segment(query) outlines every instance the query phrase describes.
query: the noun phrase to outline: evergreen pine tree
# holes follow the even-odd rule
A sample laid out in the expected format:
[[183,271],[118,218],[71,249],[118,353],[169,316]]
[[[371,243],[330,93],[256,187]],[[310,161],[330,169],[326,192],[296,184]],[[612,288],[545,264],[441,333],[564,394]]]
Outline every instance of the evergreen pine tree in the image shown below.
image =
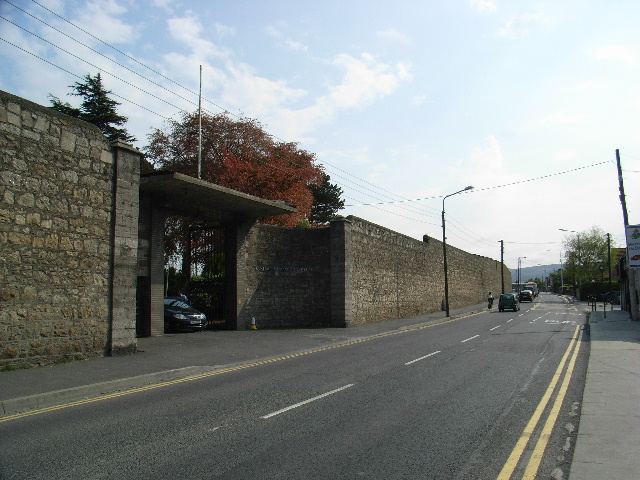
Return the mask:
[[117,139],[130,143],[137,139],[130,135],[125,128],[118,128],[126,123],[127,118],[118,114],[115,108],[121,104],[110,98],[111,91],[104,88],[100,73],[93,77],[88,73],[84,78],[84,82],[77,82],[69,87],[74,90],[68,95],[81,96],[83,100],[79,108],[73,107],[67,102],[63,102],[56,96],[49,94],[52,104],[50,108],[75,117],[96,125],[110,141]]
[[342,189],[338,186],[329,182],[330,177],[327,173],[322,174],[324,180],[320,185],[311,184],[309,187],[313,195],[314,200],[311,209],[311,215],[309,220],[313,224],[326,224],[331,220],[337,216],[337,212],[344,207],[344,200],[340,199],[343,193]]

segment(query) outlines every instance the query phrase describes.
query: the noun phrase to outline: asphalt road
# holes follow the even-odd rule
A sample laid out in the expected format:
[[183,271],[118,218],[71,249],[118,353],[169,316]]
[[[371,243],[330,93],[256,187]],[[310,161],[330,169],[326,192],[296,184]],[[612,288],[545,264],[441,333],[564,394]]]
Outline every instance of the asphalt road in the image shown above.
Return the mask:
[[524,478],[525,474],[540,472],[540,478],[549,478],[560,469],[568,473],[577,424],[589,347],[588,334],[581,329],[586,317],[558,297],[541,295],[533,304],[523,303],[521,312],[488,312],[438,325],[375,337],[324,351],[300,355],[218,375],[89,404],[0,423],[0,479],[161,479],[165,478],[292,479],[364,478],[381,479],[469,479]]

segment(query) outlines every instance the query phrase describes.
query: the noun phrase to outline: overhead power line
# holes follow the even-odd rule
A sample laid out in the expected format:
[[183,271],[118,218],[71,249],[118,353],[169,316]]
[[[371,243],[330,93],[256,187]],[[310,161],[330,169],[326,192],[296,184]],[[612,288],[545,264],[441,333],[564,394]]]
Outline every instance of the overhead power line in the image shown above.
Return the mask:
[[[511,183],[481,188],[476,188],[464,193],[467,194],[473,194],[478,192],[507,187],[521,184],[540,180],[556,176],[563,175],[577,171],[602,165],[607,163],[611,163],[613,161],[610,160],[601,162],[564,171],[533,178],[531,178]],[[437,196],[426,197],[400,201],[388,202],[384,202],[369,204],[347,205],[345,206],[370,206],[387,204],[392,203],[414,202],[434,199],[439,198],[443,198],[443,195],[435,195]]]
[[[97,37],[69,20],[36,1],[31,1],[53,15],[92,38],[145,68],[176,85],[188,92],[194,95],[200,95],[195,92],[166,76],[110,44]],[[166,88],[150,79],[112,59],[56,28],[44,21],[36,17],[8,0],[4,0],[9,4],[52,29],[90,50],[106,58],[119,66],[136,75],[194,105],[197,103],[179,95],[174,91]],[[368,184],[381,191],[389,193],[401,199],[400,201],[407,200],[393,192],[389,192],[339,168],[324,160],[322,163],[344,173],[355,180],[351,180],[344,177],[338,176],[348,182],[353,183]],[[221,106],[205,98],[202,99],[222,110],[225,114],[229,114],[238,118],[242,118],[233,113],[228,109]],[[142,89],[105,71],[105,73],[109,74],[130,85],[144,92]],[[266,132],[270,136],[278,141],[286,143],[284,140],[270,133]],[[422,211],[416,210],[415,213],[422,214]],[[361,191],[356,190],[360,193],[371,196]],[[382,194],[382,197],[391,198],[386,195]],[[360,186],[366,190],[371,190],[366,187]],[[78,58],[74,54],[66,52]],[[20,28],[24,28],[14,24]],[[100,68],[93,65],[96,68]],[[154,98],[160,98],[156,96]],[[379,193],[373,192],[379,195]]]
[[[83,80],[83,77],[55,64],[54,63],[39,56],[1,37],[0,36],[0,40],[1,40],[36,58],[77,78]],[[150,109],[117,94],[111,92],[111,95],[125,101],[129,103],[161,117],[167,120],[170,120],[170,118],[164,116]]]
[[[441,199],[442,195],[419,198],[407,198],[384,189],[323,160],[319,165],[325,165],[338,172],[333,175],[343,180],[342,186],[356,192],[361,195],[378,200],[370,203],[357,203],[357,199],[349,198],[355,202],[344,207],[369,206],[386,213],[436,226],[436,224],[417,220],[414,216],[437,218],[440,212],[431,207],[418,204],[426,200]],[[31,1],[56,17],[116,52],[192,95],[198,96],[198,93],[184,86],[99,38],[36,1]],[[174,89],[168,89],[155,81],[116,61],[20,8],[10,1],[5,0],[8,4],[93,52],[98,54],[139,77],[191,104],[196,105],[196,102],[178,94]],[[501,185],[475,189],[476,192],[507,187],[549,178],[601,165],[609,162],[602,162],[580,167],[565,171]],[[465,240],[488,245],[493,243],[474,233],[455,220],[461,228],[456,228],[464,233]],[[0,38],[15,47],[77,78],[82,77],[56,64],[4,39]],[[180,108],[149,92],[108,72],[104,72],[110,75],[140,91],[161,100],[172,107],[182,111]],[[72,56],[83,61],[100,70],[104,70],[36,35],[15,23],[10,22],[14,25]],[[171,119],[137,103],[116,94],[112,94],[116,97],[167,120]],[[222,113],[243,119],[229,110],[203,97],[203,100],[219,109]],[[283,143],[288,143],[276,136],[266,132],[269,136]],[[386,210],[380,206],[392,206],[394,211]],[[270,167],[280,169],[279,166],[266,162]],[[438,213],[431,213],[424,210],[431,210]],[[9,22],[6,18],[0,17]]]

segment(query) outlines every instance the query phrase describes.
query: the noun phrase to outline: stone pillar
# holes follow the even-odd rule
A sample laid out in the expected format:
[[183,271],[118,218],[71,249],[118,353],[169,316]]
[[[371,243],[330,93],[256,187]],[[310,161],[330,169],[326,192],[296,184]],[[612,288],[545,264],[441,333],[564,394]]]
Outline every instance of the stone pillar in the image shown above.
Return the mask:
[[164,270],[165,266],[164,261],[164,246],[165,224],[166,219],[165,210],[152,205],[150,208],[150,241],[149,264],[150,293],[149,298],[150,303],[149,307],[151,328],[150,329],[151,336],[160,336],[164,334],[164,305],[165,287]]
[[225,280],[226,285],[225,292],[225,313],[227,328],[234,330],[244,330],[250,326],[251,319],[246,307],[249,300],[247,289],[247,240],[249,232],[255,223],[255,220],[236,220],[225,232],[226,257]]
[[114,176],[112,218],[112,263],[110,283],[110,344],[108,350],[111,355],[136,352],[137,348],[136,331],[136,299],[135,295],[137,280],[138,218],[139,212],[140,152],[127,143],[118,140],[111,143],[114,160]]
[[353,320],[353,300],[351,288],[353,260],[351,246],[351,222],[345,218],[341,218],[331,222],[330,229],[330,260],[331,282],[331,327],[346,327],[350,326]]

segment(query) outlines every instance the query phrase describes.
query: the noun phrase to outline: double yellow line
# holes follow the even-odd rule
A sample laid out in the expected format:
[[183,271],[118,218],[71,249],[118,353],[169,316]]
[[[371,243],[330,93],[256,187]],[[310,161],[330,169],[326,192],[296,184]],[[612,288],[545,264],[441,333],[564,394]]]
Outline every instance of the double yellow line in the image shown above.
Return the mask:
[[441,321],[413,325],[407,328],[394,330],[387,332],[314,349],[254,362],[221,369],[181,378],[157,383],[141,387],[133,388],[109,394],[102,395],[62,404],[58,404],[33,410],[0,416],[0,423],[12,421],[27,417],[106,400],[179,384],[241,370],[312,354],[334,349],[345,347],[364,342],[389,336],[432,327],[460,320],[484,312],[472,312],[461,316],[447,318]]
[[535,479],[540,464],[554,426],[556,422],[570,382],[581,344],[582,332],[579,324],[575,330],[571,342],[562,358],[560,363],[546,391],[529,421],[496,480],[509,480],[517,466],[526,448],[529,443],[538,424],[541,420],[543,413],[550,401],[568,361],[569,363],[549,414],[531,454],[524,473],[522,479],[531,480]]

